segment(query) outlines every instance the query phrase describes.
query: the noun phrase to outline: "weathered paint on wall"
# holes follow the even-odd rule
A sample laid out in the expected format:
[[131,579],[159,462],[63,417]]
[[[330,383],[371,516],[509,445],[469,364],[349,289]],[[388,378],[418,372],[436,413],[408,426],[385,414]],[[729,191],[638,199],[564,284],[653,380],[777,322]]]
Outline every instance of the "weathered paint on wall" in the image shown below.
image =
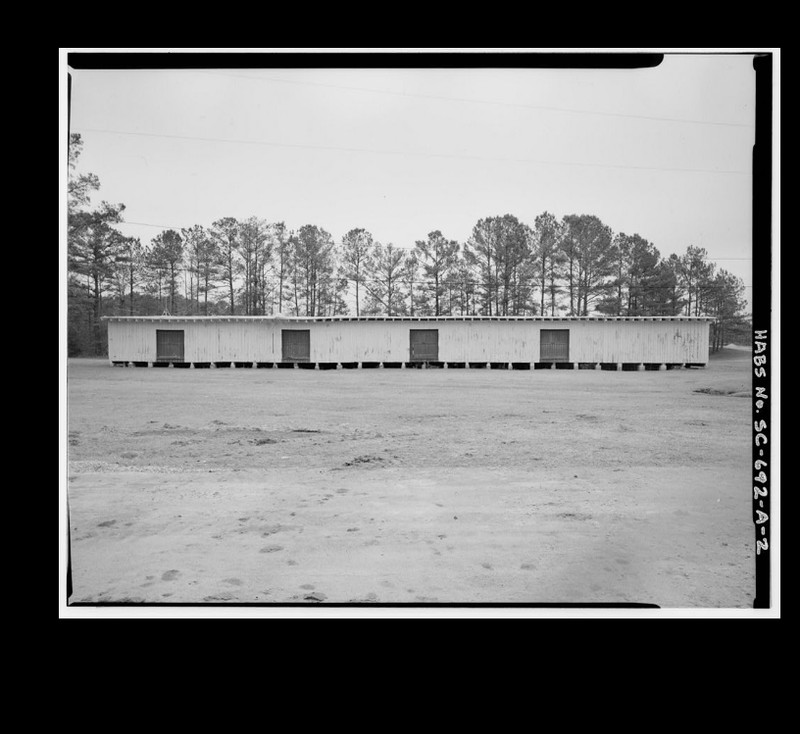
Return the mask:
[[564,319],[555,321],[530,319],[508,320],[323,320],[262,317],[221,319],[217,318],[141,317],[109,319],[109,360],[114,361],[150,362],[156,360],[156,329],[178,329],[184,331],[185,362],[281,362],[281,329],[309,329],[311,334],[310,362],[409,362],[410,330],[416,328],[435,328],[439,330],[439,362],[539,362],[541,329],[570,329],[569,361],[583,363],[708,363],[708,319],[638,320]]
[[709,321],[601,321],[597,322],[570,322],[570,361],[577,362],[626,363],[707,363],[709,348],[708,332]]

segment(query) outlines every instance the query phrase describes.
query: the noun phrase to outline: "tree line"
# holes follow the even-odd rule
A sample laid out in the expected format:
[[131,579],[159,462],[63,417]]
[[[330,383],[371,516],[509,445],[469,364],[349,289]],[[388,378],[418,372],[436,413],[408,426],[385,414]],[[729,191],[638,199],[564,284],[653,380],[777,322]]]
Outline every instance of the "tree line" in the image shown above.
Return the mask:
[[180,229],[165,229],[146,243],[123,235],[115,225],[123,221],[124,204],[91,205],[91,195],[101,187],[96,175],[75,173],[83,142],[78,134],[71,134],[69,153],[68,228],[68,353],[100,356],[106,352],[102,315],[261,315],[278,314],[312,316],[349,315],[501,315],[716,316],[712,349],[744,334],[744,287],[740,279],[711,263],[705,249],[689,245],[684,253],[663,257],[653,243],[638,234],[616,233],[593,214],[570,214],[560,218],[545,211],[528,224],[511,214],[481,218],[463,243],[434,230],[408,248],[380,242],[365,228],[352,228],[337,241],[326,229],[310,223],[292,231],[283,223],[254,216],[244,219],[226,217]]

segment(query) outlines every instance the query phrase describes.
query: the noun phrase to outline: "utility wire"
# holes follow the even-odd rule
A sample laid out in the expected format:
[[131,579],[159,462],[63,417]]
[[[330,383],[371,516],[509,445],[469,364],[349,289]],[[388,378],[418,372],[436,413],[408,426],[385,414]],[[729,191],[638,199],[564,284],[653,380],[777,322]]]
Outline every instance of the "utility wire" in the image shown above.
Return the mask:
[[551,112],[588,115],[678,123],[747,128],[755,127],[753,123],[737,123],[722,121],[715,121],[609,112],[593,110],[538,105],[471,98],[453,97],[425,94],[413,92],[398,92],[390,90],[307,81],[292,80],[269,77],[259,77],[217,72],[201,72],[197,74],[244,79],[250,81],[310,86],[404,97],[516,108]]
[[549,166],[565,166],[650,171],[750,175],[750,171],[735,169],[714,169],[626,165],[587,162],[551,161],[539,159],[522,159],[499,157],[490,157],[458,154],[399,151],[349,147],[314,145],[255,140],[245,140],[241,139],[140,132],[103,129],[82,128],[79,133],[96,133],[207,142],[215,142],[231,144],[257,145],[271,147],[379,155],[468,160],[489,162],[520,163]]
[[162,225],[149,223],[129,221],[125,221],[117,224],[129,224],[141,226],[145,226],[163,229],[172,229],[176,231],[183,229],[182,227],[178,227],[169,225]]

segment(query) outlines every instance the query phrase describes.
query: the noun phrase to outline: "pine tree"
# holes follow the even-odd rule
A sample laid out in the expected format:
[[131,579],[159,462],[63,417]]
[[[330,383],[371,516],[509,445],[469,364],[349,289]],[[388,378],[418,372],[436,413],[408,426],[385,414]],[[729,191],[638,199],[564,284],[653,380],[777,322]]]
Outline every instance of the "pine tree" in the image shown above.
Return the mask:
[[355,285],[355,296],[356,316],[360,316],[360,291],[363,284],[365,269],[374,246],[373,235],[361,227],[360,229],[352,229],[345,234],[342,240],[341,258],[342,262],[342,275]]
[[609,279],[614,275],[614,254],[611,247],[612,239],[612,230],[594,215],[568,215],[563,218],[564,232],[561,242],[561,248],[566,258],[568,270],[569,315],[589,315],[589,305],[606,297],[610,289]]
[[167,308],[170,314],[177,314],[176,301],[178,278],[180,270],[180,265],[183,259],[183,240],[177,231],[169,229],[161,233],[151,240],[151,251],[153,260],[165,274],[168,287],[169,299]]
[[237,250],[239,243],[239,234],[240,224],[234,217],[224,217],[212,223],[211,235],[215,242],[215,249],[219,257],[217,264],[221,274],[228,288],[229,304],[229,311],[231,315],[235,314],[235,292],[234,283],[236,275],[237,259]]
[[563,255],[559,247],[561,235],[561,225],[553,214],[545,211],[535,219],[533,234],[533,254],[538,260],[538,269],[541,301],[540,306],[540,313],[546,313],[546,297],[549,293],[551,314],[555,315],[556,287],[556,282],[559,278],[560,268],[563,262]]
[[391,243],[384,245],[376,241],[372,254],[367,263],[365,287],[371,299],[367,309],[373,313],[383,312],[388,316],[399,315],[405,310],[402,295],[403,274],[406,256],[405,251],[396,247]]
[[424,278],[433,284],[428,297],[433,300],[432,309],[432,315],[437,316],[442,315],[442,306],[441,302],[444,291],[444,285],[451,270],[457,261],[459,246],[458,241],[446,239],[439,230],[429,233],[426,240],[419,240],[415,242],[415,255],[420,265]]

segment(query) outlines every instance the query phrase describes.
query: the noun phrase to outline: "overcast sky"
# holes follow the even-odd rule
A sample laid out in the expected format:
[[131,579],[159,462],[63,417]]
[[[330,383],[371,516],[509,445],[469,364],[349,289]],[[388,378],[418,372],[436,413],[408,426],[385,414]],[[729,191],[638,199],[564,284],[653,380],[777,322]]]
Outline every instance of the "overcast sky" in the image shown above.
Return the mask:
[[71,129],[85,140],[77,171],[97,173],[102,187],[92,200],[126,204],[122,231],[147,243],[162,229],[206,225],[223,216],[284,221],[291,230],[312,223],[329,231],[337,241],[351,228],[366,227],[378,241],[408,248],[434,230],[463,243],[479,218],[511,213],[531,226],[539,213],[596,215],[616,232],[637,233],[651,241],[663,256],[684,252],[688,244],[706,248],[711,259],[751,284],[752,145],[754,141],[755,79],[751,54],[668,55],[658,68],[637,70],[431,69],[250,69],[73,71]]

